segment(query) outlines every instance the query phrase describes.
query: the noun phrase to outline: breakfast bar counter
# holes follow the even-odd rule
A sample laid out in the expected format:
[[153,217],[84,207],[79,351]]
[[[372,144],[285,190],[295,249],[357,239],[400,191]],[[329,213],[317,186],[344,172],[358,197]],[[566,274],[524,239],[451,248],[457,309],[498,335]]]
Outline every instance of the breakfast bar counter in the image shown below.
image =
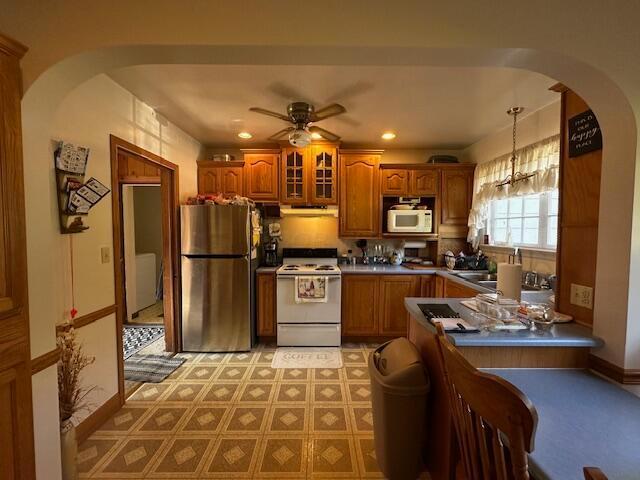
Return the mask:
[[[593,336],[587,327],[571,322],[552,326],[550,331],[545,332],[528,330],[491,332],[485,330],[478,333],[451,333],[447,336],[453,345],[460,347],[577,347],[596,348],[603,345],[602,340]],[[420,304],[447,304],[455,311],[469,324],[474,325],[473,311],[461,303],[461,299],[421,298],[405,298],[405,305],[411,317],[425,328],[435,333],[435,327],[425,317],[419,307]]]
[[637,449],[640,444],[640,398],[614,384],[586,370],[526,369],[495,369],[486,371],[504,378],[522,391],[532,402],[538,412],[538,423],[535,438],[535,448],[529,458],[529,468],[535,480],[583,480],[582,467],[593,466],[600,468],[610,480],[640,478],[640,456]]
[[[547,332],[533,332],[526,330],[508,332],[450,333],[448,337],[462,355],[476,368],[499,369],[505,373],[515,369],[534,369],[551,372],[557,369],[583,369],[587,367],[591,350],[603,346],[602,340],[593,336],[587,328],[574,323],[555,325]],[[429,446],[425,452],[426,464],[432,478],[444,479],[454,477],[456,458],[449,403],[446,391],[443,368],[437,343],[435,327],[426,318],[418,306],[420,304],[447,304],[466,321],[473,324],[473,311],[460,303],[464,299],[440,298],[405,298],[405,306],[409,314],[408,338],[417,348],[429,373],[431,387],[427,417],[429,428]],[[523,291],[523,300],[527,300],[527,293]]]

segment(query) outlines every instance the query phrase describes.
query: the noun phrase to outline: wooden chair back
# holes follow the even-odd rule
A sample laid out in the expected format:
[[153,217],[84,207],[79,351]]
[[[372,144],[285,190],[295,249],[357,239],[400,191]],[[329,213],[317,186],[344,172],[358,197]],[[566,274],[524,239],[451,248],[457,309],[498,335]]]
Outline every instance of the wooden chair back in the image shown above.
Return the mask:
[[608,480],[606,475],[598,468],[594,467],[584,467],[583,471],[585,479],[586,480]]
[[451,411],[463,468],[468,480],[522,480],[529,479],[527,454],[533,452],[535,431],[537,424],[537,413],[533,405],[523,393],[507,381],[494,375],[481,372],[472,366],[447,339],[440,324],[436,324],[438,331],[438,342],[443,361]]

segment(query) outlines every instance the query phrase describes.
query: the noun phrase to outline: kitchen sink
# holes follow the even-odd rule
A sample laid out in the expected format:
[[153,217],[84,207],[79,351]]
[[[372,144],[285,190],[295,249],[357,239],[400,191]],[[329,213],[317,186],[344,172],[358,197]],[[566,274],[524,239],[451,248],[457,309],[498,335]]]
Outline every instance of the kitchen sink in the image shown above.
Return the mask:
[[[497,288],[497,274],[493,274],[477,272],[461,272],[453,274],[456,276],[470,282],[489,289],[496,290]],[[542,290],[538,287],[522,284],[522,291],[539,291]]]
[[492,274],[480,272],[459,272],[454,274],[459,277],[468,281],[475,282],[487,282],[487,281],[496,283],[497,278],[497,274]]

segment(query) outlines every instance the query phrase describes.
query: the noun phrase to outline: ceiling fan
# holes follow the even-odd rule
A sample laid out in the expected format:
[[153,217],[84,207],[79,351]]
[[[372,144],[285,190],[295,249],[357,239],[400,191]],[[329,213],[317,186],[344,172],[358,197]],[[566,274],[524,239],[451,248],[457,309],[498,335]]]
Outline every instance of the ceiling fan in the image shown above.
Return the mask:
[[345,106],[335,103],[331,104],[316,111],[313,105],[305,102],[294,102],[288,105],[286,115],[257,107],[252,107],[248,110],[258,113],[274,117],[291,123],[294,125],[281,130],[269,137],[269,140],[274,141],[282,140],[286,135],[291,145],[298,147],[304,147],[311,143],[312,138],[312,134],[316,134],[325,139],[334,142],[340,140],[339,136],[322,128],[311,124],[346,112]]

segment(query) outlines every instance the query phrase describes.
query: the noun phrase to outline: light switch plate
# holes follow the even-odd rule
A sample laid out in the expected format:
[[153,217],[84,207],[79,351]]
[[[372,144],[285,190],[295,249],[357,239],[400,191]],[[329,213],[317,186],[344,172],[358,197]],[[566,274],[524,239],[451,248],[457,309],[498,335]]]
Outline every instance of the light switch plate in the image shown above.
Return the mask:
[[102,246],[100,250],[101,258],[101,262],[102,264],[106,264],[110,263],[111,257],[111,251],[109,246]]
[[571,304],[579,306],[590,309],[594,308],[593,307],[593,288],[576,284],[571,284],[571,289],[570,294],[571,300]]

